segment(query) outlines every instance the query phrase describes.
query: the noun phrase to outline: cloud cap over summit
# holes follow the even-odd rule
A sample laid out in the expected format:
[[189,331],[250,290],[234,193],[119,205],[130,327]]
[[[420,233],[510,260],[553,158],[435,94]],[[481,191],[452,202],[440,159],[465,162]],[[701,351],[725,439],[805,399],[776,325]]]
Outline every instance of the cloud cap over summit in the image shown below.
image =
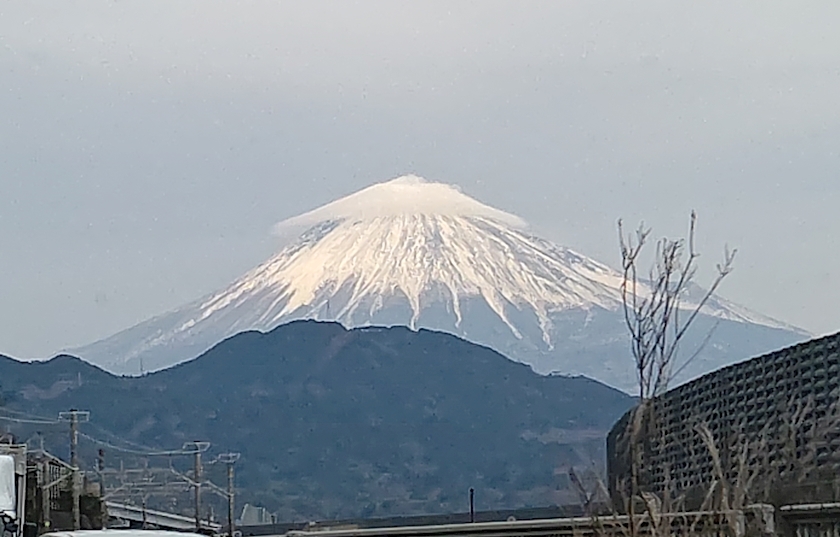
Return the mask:
[[526,222],[517,216],[483,204],[461,192],[460,188],[454,185],[430,181],[417,175],[411,174],[398,177],[385,182],[375,184],[342,198],[300,215],[285,220],[277,224],[274,229],[276,233],[282,234],[290,228],[311,226],[324,221],[345,220],[361,221],[393,216],[416,215],[466,217],[471,216],[488,218],[514,227],[527,227]]

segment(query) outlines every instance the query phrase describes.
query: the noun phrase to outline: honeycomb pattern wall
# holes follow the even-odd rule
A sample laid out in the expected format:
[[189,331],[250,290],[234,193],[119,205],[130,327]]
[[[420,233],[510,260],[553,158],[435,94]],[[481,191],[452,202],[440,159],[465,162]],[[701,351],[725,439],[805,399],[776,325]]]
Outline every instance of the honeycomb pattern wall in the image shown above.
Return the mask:
[[[728,478],[734,476],[744,444],[749,443],[754,449],[744,451],[752,468],[761,466],[764,472],[775,472],[781,481],[793,479],[794,466],[802,473],[802,466],[823,467],[840,467],[840,403],[840,333],[803,343],[718,370],[667,392],[653,402],[651,415],[646,419],[640,436],[639,451],[644,454],[637,465],[640,488],[660,495],[669,494],[676,495],[708,486],[716,475],[711,453],[698,431],[698,426],[704,424],[712,434],[720,455],[721,465]],[[629,481],[632,470],[628,426],[631,418],[629,413],[615,425],[608,438],[608,468],[610,489],[615,498]]]

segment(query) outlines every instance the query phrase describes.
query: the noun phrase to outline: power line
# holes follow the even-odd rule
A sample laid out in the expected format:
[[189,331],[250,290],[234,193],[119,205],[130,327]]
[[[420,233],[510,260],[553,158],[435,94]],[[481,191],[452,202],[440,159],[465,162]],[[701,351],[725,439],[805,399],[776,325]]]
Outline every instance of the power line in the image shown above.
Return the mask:
[[0,408],[0,412],[3,412],[11,414],[15,414],[27,418],[43,420],[48,420],[52,418],[48,418],[30,413],[12,409],[3,407],[4,408]]
[[0,420],[17,423],[26,424],[54,425],[61,423],[57,420],[37,419],[16,418],[8,416],[0,416]]
[[[133,442],[124,438],[93,422],[89,422],[85,425],[91,426],[95,429],[99,430],[99,432],[110,438],[112,442],[116,442],[128,446],[132,446],[128,450],[123,448],[119,448],[119,451],[137,450],[145,452],[156,453],[163,451],[159,448],[154,448]],[[105,445],[107,442],[97,440],[96,442],[100,444]]]
[[92,426],[107,437],[108,437],[113,441],[129,446],[136,450],[151,452],[155,452],[160,451],[160,448],[152,448],[129,440],[121,437],[118,435],[109,431],[93,422],[88,422],[85,426]]
[[[194,450],[161,450],[142,445],[125,439],[91,422],[87,422],[88,425],[92,426],[104,434],[122,443],[135,446],[135,449],[120,447],[111,443],[86,434],[79,431],[78,434],[90,441],[117,451],[142,456],[162,456],[191,454]],[[17,417],[0,415],[0,420],[10,422],[23,424],[46,425],[58,425],[63,423],[62,419],[56,420],[20,411],[4,408],[0,408],[0,412],[15,414],[26,417]]]
[[124,448],[96,438],[81,432],[78,432],[79,436],[97,444],[107,447],[116,451],[142,456],[168,456],[192,454],[193,451],[178,450],[160,451],[155,451],[151,448],[147,451],[142,451],[128,448]]
[[[59,425],[70,421],[70,446],[71,462],[69,466],[72,471],[73,481],[73,527],[77,529],[80,525],[79,493],[78,442],[79,437],[96,445],[102,446],[113,451],[141,457],[169,457],[169,472],[179,478],[179,482],[149,483],[132,480],[125,483],[125,479],[131,471],[126,472],[121,465],[118,474],[120,484],[115,490],[107,491],[102,461],[104,452],[101,448],[96,472],[103,492],[107,498],[114,495],[129,497],[141,492],[144,496],[151,494],[181,492],[193,489],[195,494],[195,503],[196,527],[200,527],[201,501],[201,491],[203,487],[228,499],[228,511],[229,525],[233,528],[233,464],[238,458],[238,454],[222,454],[213,461],[228,465],[228,492],[209,481],[202,482],[201,477],[202,471],[201,456],[210,446],[209,442],[188,442],[179,449],[164,450],[157,448],[152,448],[124,439],[96,424],[88,421],[90,413],[74,410],[60,413],[58,420],[43,417],[8,409],[0,408],[0,420],[14,423],[36,425]],[[192,455],[194,459],[193,479],[177,471],[172,465],[174,456],[182,457],[186,455]],[[113,442],[84,433],[79,429],[82,422],[114,440]],[[142,471],[144,475],[151,471],[151,475],[156,475],[154,469],[148,468],[148,461]],[[42,452],[51,457],[43,448],[43,437],[39,431]],[[118,444],[128,444],[136,447],[125,447]],[[54,430],[46,433],[53,434]],[[6,413],[14,415],[2,415]]]

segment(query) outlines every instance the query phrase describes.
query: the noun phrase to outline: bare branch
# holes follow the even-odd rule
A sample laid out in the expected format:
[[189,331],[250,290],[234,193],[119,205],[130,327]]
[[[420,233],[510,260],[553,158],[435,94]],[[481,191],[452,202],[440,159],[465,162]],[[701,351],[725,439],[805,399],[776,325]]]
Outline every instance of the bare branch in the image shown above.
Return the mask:
[[[629,332],[640,397],[646,399],[664,392],[676,374],[684,369],[685,363],[677,364],[677,357],[682,339],[715,292],[724,278],[732,271],[736,251],[725,248],[723,261],[717,265],[717,276],[698,302],[687,309],[681,302],[696,274],[699,254],[696,250],[696,214],[692,210],[687,239],[660,239],[655,245],[655,259],[648,273],[647,281],[639,281],[640,256],[647,243],[651,230],[640,225],[634,235],[625,232],[622,221],[618,220],[618,227],[623,276],[621,291],[625,324]],[[684,311],[688,313],[685,319],[681,318]]]
[[[635,536],[639,531],[634,521],[638,504],[646,512],[651,532],[655,535],[668,533],[671,527],[661,523],[663,513],[672,513],[685,498],[675,496],[669,468],[665,468],[666,487],[662,499],[640,489],[640,483],[649,442],[665,442],[665,432],[657,418],[657,397],[667,391],[670,384],[701,351],[712,335],[707,334],[700,347],[685,361],[679,361],[680,346],[689,330],[733,267],[735,252],[726,247],[712,284],[688,305],[684,302],[697,273],[699,254],[696,249],[697,214],[691,211],[687,237],[677,239],[661,238],[655,242],[652,262],[648,270],[641,269],[641,257],[650,241],[651,230],[642,224],[632,233],[626,232],[622,220],[617,221],[622,266],[622,282],[620,288],[624,320],[630,339],[630,345],[638,386],[640,403],[629,417],[624,437],[628,443],[631,471],[629,489],[620,491],[625,496],[631,534]],[[744,471],[742,479],[733,484],[728,481],[729,475],[717,447],[714,437],[706,424],[700,424],[696,429],[715,464],[715,480],[703,503],[709,504],[719,497],[722,511],[729,512],[732,504],[743,505],[755,478]],[[742,464],[746,469],[751,452],[746,444],[740,453]],[[700,523],[699,519],[690,524],[694,529]]]

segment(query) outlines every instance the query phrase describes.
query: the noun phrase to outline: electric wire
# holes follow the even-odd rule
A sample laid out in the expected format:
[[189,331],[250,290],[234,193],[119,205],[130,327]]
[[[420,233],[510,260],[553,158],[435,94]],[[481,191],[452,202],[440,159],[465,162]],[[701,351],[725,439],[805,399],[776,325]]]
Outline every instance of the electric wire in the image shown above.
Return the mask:
[[4,416],[0,415],[0,420],[16,423],[27,424],[52,425],[56,425],[62,423],[57,420],[41,419],[37,419],[19,418],[8,416]]
[[[120,438],[120,437],[93,423],[87,422],[91,425],[106,435],[126,444],[134,445],[136,449],[121,447],[110,442],[96,438],[81,431],[78,432],[79,436],[84,438],[96,444],[101,445],[120,452],[132,454],[140,456],[166,456],[190,454],[193,451],[177,450],[161,450],[142,445]],[[51,419],[20,411],[16,411],[11,409],[0,408],[0,412],[4,412],[26,417],[4,416],[0,414],[0,420],[10,422],[23,424],[46,425],[63,425],[67,422],[57,419]]]
[[78,432],[79,436],[88,440],[96,444],[101,445],[120,452],[132,454],[140,456],[167,456],[193,454],[193,451],[177,450],[171,450],[165,451],[163,450],[155,451],[150,448],[146,451],[142,451],[118,446],[106,441],[93,437],[82,432]]
[[52,419],[22,411],[12,409],[3,407],[0,408],[0,412],[3,412],[20,416],[26,418],[42,420],[48,420]]
[[114,442],[128,446],[132,449],[148,452],[154,452],[163,451],[159,448],[154,448],[137,443],[123,438],[118,435],[113,433],[91,421],[84,423],[85,427],[91,426],[102,434],[109,438],[111,442]]

